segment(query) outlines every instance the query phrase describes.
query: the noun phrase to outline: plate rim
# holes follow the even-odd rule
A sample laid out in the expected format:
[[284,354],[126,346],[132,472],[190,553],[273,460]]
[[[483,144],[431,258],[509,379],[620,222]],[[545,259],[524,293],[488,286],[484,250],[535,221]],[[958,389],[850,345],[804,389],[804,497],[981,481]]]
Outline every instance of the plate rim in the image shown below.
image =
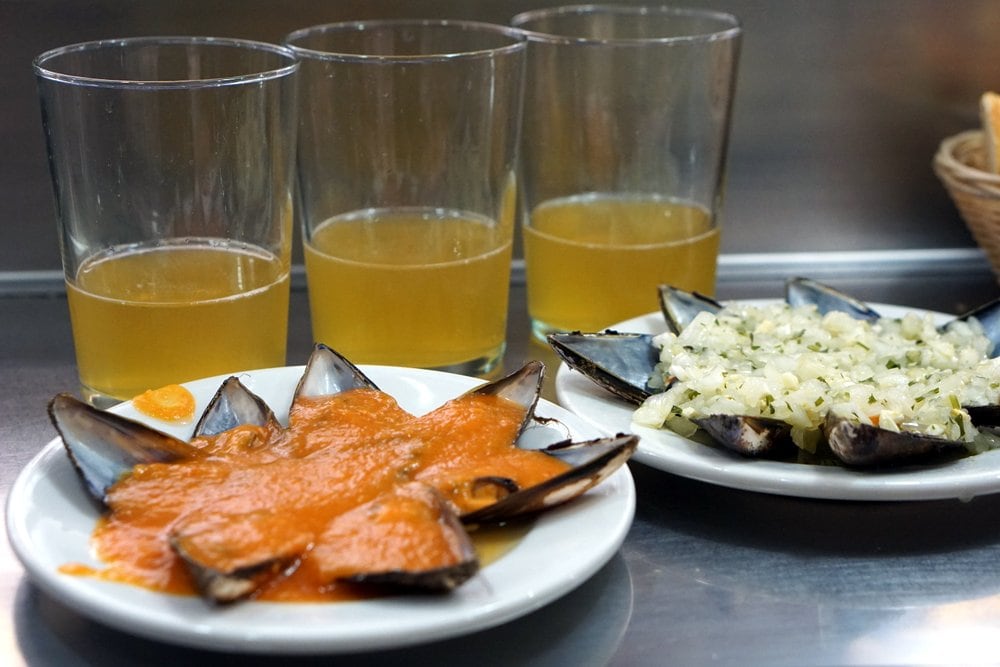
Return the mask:
[[[196,597],[171,595],[115,583],[62,574],[40,559],[44,547],[31,538],[30,492],[58,475],[76,477],[58,436],[49,441],[16,476],[5,503],[5,522],[8,539],[29,580],[69,607],[91,619],[130,634],[189,647],[249,653],[297,655],[336,654],[405,647],[450,638],[494,627],[539,609],[581,585],[607,563],[621,547],[634,519],[636,499],[633,479],[627,465],[572,504],[545,512],[512,552],[485,567],[458,591],[473,591],[475,595],[428,599],[392,596],[370,600],[330,603],[245,602],[229,607],[212,609]],[[540,547],[534,543],[554,526],[562,529],[595,513],[611,513],[612,521],[603,525],[590,553],[575,561],[573,570],[548,572],[548,581],[541,581],[515,599],[503,597],[504,584],[492,576],[504,572],[524,556],[519,549],[532,553]],[[435,406],[484,381],[476,378],[431,370],[361,364],[360,368],[380,385],[387,382],[379,377],[396,372],[402,380],[430,390]],[[406,616],[407,624],[392,630],[381,624],[348,636],[320,624],[322,629],[312,630],[316,623],[295,623],[295,617],[310,618],[351,614],[363,609],[370,616]],[[272,375],[298,380],[304,365],[242,371],[182,383],[210,387],[209,399],[223,379],[234,374],[253,383],[268,381]],[[555,403],[540,398],[539,414],[562,417],[577,438],[597,437],[604,434]],[[68,493],[67,501],[88,500],[86,508],[71,505],[62,507],[88,515],[91,522],[82,536],[89,538],[99,513],[74,478],[75,489]],[[194,607],[219,612],[208,625],[182,615]],[[286,617],[284,627],[247,622],[259,617]],[[136,614],[136,598],[156,601],[155,609]],[[160,429],[177,433],[191,430],[194,423]],[[133,416],[127,402],[111,410]],[[280,415],[288,405],[271,406]],[[72,524],[72,520],[61,516],[57,521]],[[159,428],[164,423],[144,418]],[[449,387],[461,386],[456,394]]]
[[[729,452],[709,447],[665,430],[648,428],[631,422],[632,406],[605,391],[561,361],[555,377],[556,395],[561,405],[606,433],[624,428],[620,417],[625,410],[629,413],[625,430],[641,436],[633,460],[659,470],[702,482],[740,490],[809,499],[859,501],[923,501],[949,499],[971,500],[974,496],[1000,493],[1000,449],[944,463],[886,471],[859,471],[837,466],[823,466],[744,458]],[[641,333],[658,333],[667,329],[660,313],[655,311],[611,325],[606,328]],[[871,302],[871,307],[889,316],[910,312],[934,317],[938,323],[955,317],[935,311],[890,304]],[[781,299],[737,299],[726,303],[760,304],[773,303]],[[602,414],[594,415],[594,403],[603,404]],[[618,417],[608,426],[609,411]]]

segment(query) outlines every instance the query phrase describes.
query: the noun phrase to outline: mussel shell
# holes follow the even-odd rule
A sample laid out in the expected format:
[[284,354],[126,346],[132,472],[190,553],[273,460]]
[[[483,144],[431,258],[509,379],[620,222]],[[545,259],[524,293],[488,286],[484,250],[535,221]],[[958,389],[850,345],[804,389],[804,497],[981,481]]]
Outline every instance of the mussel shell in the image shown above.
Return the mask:
[[418,570],[396,569],[360,572],[347,576],[342,576],[337,580],[357,584],[372,585],[402,590],[414,590],[432,592],[448,592],[462,584],[477,573],[479,569],[478,555],[467,531],[450,503],[446,501],[432,488],[428,487],[423,490],[425,502],[435,511],[437,518],[437,530],[446,535],[455,548],[455,562],[435,567]]
[[409,591],[448,592],[459,586],[479,572],[478,560],[470,559],[455,565],[419,571],[393,570],[392,571],[361,573],[340,580],[349,583],[362,584]]
[[669,285],[661,285],[658,289],[660,307],[669,331],[678,335],[702,312],[718,313],[724,306],[713,299],[695,292],[688,292]]
[[660,359],[651,334],[623,333],[609,330],[602,333],[574,333],[550,334],[547,338],[550,345],[566,363],[612,393],[635,405],[640,404],[651,395],[660,390],[648,386],[654,369]]
[[994,431],[1000,428],[1000,405],[988,405],[984,406],[968,406],[964,408],[968,413],[973,424],[979,428],[989,429]]
[[619,434],[611,437],[576,443],[570,442],[556,443],[542,450],[567,462],[572,466],[569,470],[540,484],[513,492],[490,505],[461,516],[462,521],[467,524],[499,522],[521,515],[533,513],[568,501],[581,495],[601,482],[626,463],[636,449],[639,438],[635,435]]
[[541,391],[545,368],[543,363],[536,361],[529,361],[519,369],[499,379],[480,385],[465,394],[496,396],[503,398],[523,408],[525,412],[525,416],[518,431],[518,436],[531,424],[534,418],[534,413]]
[[293,400],[299,397],[317,397],[333,395],[357,388],[378,389],[377,385],[349,360],[325,344],[320,343],[315,345],[307,363],[303,374],[295,389]]
[[[984,330],[984,334],[992,343],[991,358],[1000,355],[1000,297],[971,310],[955,318],[958,321],[977,320]],[[947,328],[950,323],[946,323],[941,329]]]
[[787,280],[785,290],[787,303],[792,306],[815,305],[819,313],[824,314],[835,311],[845,312],[855,319],[873,321],[881,317],[879,313],[862,301],[829,286],[807,278],[798,277]]
[[293,569],[299,558],[298,554],[276,556],[248,566],[225,571],[210,566],[193,557],[188,551],[183,537],[175,535],[170,540],[171,547],[184,564],[202,598],[215,604],[224,604],[247,598],[256,593],[271,580]]
[[758,417],[734,415],[713,415],[702,418],[697,418],[692,420],[717,442],[728,449],[747,457],[772,458],[783,456],[794,450],[795,446],[790,436],[791,426],[780,420]]
[[108,488],[137,464],[173,461],[190,456],[196,450],[190,444],[137,422],[113,413],[100,410],[67,394],[60,394],[53,398],[48,407],[50,419],[61,437],[64,447],[88,494],[103,506]]
[[279,424],[272,410],[260,397],[253,393],[234,375],[225,380],[211,400],[194,428],[194,436],[212,436],[245,424],[262,426]]
[[962,442],[917,433],[891,431],[839,417],[831,413],[827,415],[823,429],[830,448],[840,461],[846,465],[857,467],[872,467],[886,465],[898,465],[909,462],[914,462],[936,454],[952,451],[958,452],[966,448]]

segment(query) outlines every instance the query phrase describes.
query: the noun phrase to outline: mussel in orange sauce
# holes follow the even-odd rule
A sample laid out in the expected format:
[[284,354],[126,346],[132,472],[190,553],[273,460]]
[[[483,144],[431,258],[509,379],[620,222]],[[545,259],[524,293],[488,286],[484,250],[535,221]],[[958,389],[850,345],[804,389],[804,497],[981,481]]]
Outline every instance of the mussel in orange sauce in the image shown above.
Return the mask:
[[[180,594],[197,592],[215,603],[245,598],[304,601],[350,599],[386,590],[449,591],[474,575],[481,564],[464,522],[497,522],[532,513],[579,495],[619,468],[635,449],[635,436],[621,436],[582,443],[559,442],[539,451],[519,448],[522,433],[532,426],[543,368],[537,363],[458,397],[422,417],[409,414],[350,363],[325,346],[318,346],[295,393],[287,427],[280,425],[265,404],[231,377],[203,414],[191,443],[162,441],[170,438],[126,419],[86,408],[64,395],[54,399],[49,412],[87,488],[107,508],[93,535],[95,549],[107,567],[94,571],[71,565],[63,570]],[[128,455],[108,465],[106,452],[122,455],[107,421],[120,422],[129,442]]]

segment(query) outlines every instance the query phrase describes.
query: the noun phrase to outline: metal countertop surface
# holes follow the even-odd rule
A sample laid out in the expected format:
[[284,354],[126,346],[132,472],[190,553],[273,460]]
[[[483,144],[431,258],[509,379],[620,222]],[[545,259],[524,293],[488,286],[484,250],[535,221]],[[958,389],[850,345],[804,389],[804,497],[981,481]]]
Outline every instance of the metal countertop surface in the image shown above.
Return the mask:
[[[690,480],[631,462],[638,497],[635,520],[622,548],[598,573],[561,599],[506,625],[453,639],[384,652],[310,657],[238,655],[241,665],[371,664],[590,665],[794,665],[983,664],[1000,662],[1000,494],[959,500],[896,503],[821,501],[734,490]],[[0,490],[5,498],[19,471],[55,436],[44,409],[53,394],[77,389],[77,379],[65,299],[61,295],[29,290],[0,294]],[[5,539],[0,541],[0,665],[213,665],[233,657],[135,638],[73,611],[29,582]],[[877,271],[840,273],[838,285],[871,300],[955,313],[997,295],[997,283],[980,261],[965,269],[893,277]],[[523,283],[513,284],[506,370],[538,357],[549,365],[548,399],[556,363],[551,352],[530,340]],[[721,273],[719,298],[779,297],[776,279],[730,266]],[[292,295],[288,363],[303,363],[311,347],[306,292],[295,288]],[[559,563],[538,563],[539,568],[557,568]]]

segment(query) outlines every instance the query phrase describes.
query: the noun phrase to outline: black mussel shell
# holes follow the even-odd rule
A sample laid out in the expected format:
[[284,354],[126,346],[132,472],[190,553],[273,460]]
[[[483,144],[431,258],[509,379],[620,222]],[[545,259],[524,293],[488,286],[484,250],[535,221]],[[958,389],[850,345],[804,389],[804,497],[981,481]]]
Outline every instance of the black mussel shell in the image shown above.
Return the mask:
[[569,470],[535,486],[511,492],[492,504],[461,516],[462,521],[468,524],[504,521],[516,516],[533,513],[568,501],[581,495],[598,484],[624,465],[634,452],[638,443],[638,436],[619,434],[613,437],[575,443],[569,442],[556,443],[540,450],[564,460],[572,466]]
[[791,426],[783,421],[759,417],[731,415],[713,415],[702,418],[697,418],[692,420],[717,442],[728,449],[748,457],[761,458],[778,458],[794,451],[795,446],[790,437]]
[[[971,310],[955,318],[958,321],[964,321],[972,319],[976,319],[982,326],[984,331],[984,335],[992,342],[993,346],[990,356],[993,357],[1000,355],[1000,299],[996,299]],[[946,328],[950,322],[945,324],[942,328]]]
[[298,397],[317,397],[333,395],[357,388],[379,389],[375,383],[369,378],[355,365],[342,355],[326,345],[320,343],[315,345],[307,363],[305,370],[295,389],[293,400]]
[[468,394],[497,396],[505,399],[523,408],[526,413],[518,431],[518,435],[524,432],[536,419],[534,413],[541,391],[545,368],[543,363],[536,361],[529,361],[519,369],[501,378],[478,386],[466,393]]
[[621,333],[609,330],[602,333],[580,333],[550,334],[547,338],[550,345],[566,363],[612,393],[635,405],[640,404],[652,394],[663,390],[650,387],[649,381],[659,360],[658,352],[652,342],[652,334]]
[[140,463],[169,462],[190,456],[196,450],[190,444],[137,422],[113,413],[100,410],[67,394],[59,394],[50,401],[48,409],[51,421],[60,435],[67,454],[90,496],[103,505],[107,490],[124,474]]
[[880,314],[862,301],[827,285],[805,278],[798,277],[790,279],[786,282],[786,301],[790,306],[815,305],[819,313],[824,314],[834,311],[840,311],[845,312],[856,319],[871,321],[879,319]]
[[225,380],[209,403],[195,427],[193,436],[213,436],[241,425],[249,424],[263,426],[270,424],[277,425],[277,420],[272,410],[260,397],[253,393],[234,375]]
[[836,457],[845,465],[857,467],[871,467],[887,465],[897,465],[921,460],[933,455],[945,452],[958,452],[966,449],[962,442],[917,433],[891,431],[839,417],[831,413],[827,416],[823,429],[830,448]]
[[717,313],[724,307],[713,299],[695,292],[688,292],[669,285],[661,285],[658,289],[659,300],[662,313],[668,328],[671,332],[677,335],[690,324],[699,313],[704,312]]

